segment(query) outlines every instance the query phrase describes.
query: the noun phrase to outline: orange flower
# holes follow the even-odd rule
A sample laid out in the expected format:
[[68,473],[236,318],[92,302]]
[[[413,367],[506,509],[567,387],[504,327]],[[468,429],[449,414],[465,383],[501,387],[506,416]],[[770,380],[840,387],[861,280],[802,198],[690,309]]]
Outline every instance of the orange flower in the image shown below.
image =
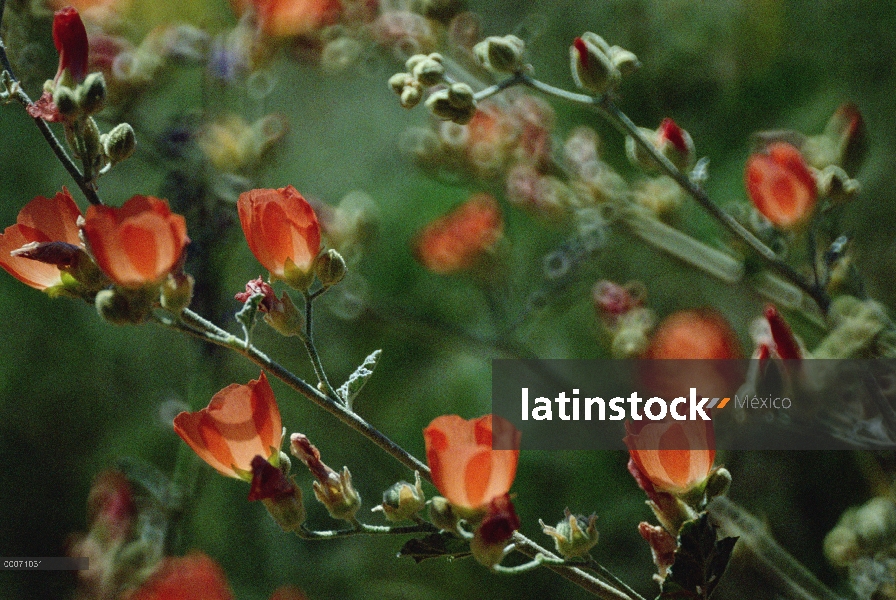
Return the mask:
[[308,275],[313,269],[314,261],[320,250],[321,235],[319,222],[311,206],[293,186],[277,189],[256,189],[241,194],[237,204],[239,216],[243,231],[250,249],[256,258],[270,273],[272,279],[283,279],[289,282],[297,276]]
[[120,286],[132,288],[158,283],[171,272],[182,258],[185,246],[189,243],[184,217],[170,212],[167,202],[153,197],[136,195],[119,208],[93,205],[88,208],[83,229],[85,237],[95,260],[101,270]]
[[206,408],[194,413],[181,412],[174,420],[174,428],[178,435],[207,463],[225,476],[251,480],[252,459],[260,455],[273,464],[277,464],[283,434],[281,418],[273,392],[263,372],[259,378],[245,385],[233,384],[216,393]]
[[[507,420],[490,415],[467,421],[456,415],[446,415],[437,418],[423,431],[426,445],[427,460],[431,470],[434,483],[440,492],[452,505],[470,509],[482,509],[495,499],[507,494],[514,479],[519,455],[519,434]],[[518,448],[511,450],[492,450],[493,424],[499,429],[498,433],[507,446]]]
[[339,0],[231,0],[231,5],[235,13],[240,16],[253,5],[257,13],[260,28],[266,34],[276,37],[287,37],[308,35],[316,32],[325,26],[335,23],[341,15],[343,8]]
[[430,223],[418,233],[415,243],[415,254],[418,261],[426,268],[436,273],[443,274],[454,273],[472,268],[484,254],[492,249],[501,237],[503,232],[503,220],[497,201],[489,194],[481,193],[475,195],[452,211]]
[[655,359],[736,359],[742,356],[737,336],[723,316],[714,310],[705,308],[678,311],[664,319],[657,328],[642,358]]
[[125,600],[233,600],[233,595],[228,584],[225,574],[219,565],[207,555],[197,552],[184,557],[165,557],[156,571],[139,589],[125,596]]
[[748,193],[756,209],[776,226],[783,228],[791,228],[801,224],[811,217],[818,198],[818,192],[816,182],[801,153],[796,147],[784,142],[777,142],[769,145],[764,153],[752,154],[747,163],[745,173],[745,181]]
[[30,243],[60,242],[80,247],[77,221],[81,213],[67,189],[61,191],[52,198],[38,196],[21,209],[18,215],[16,224],[8,227],[0,237],[0,266],[23,283],[40,290],[62,285],[61,272],[58,266],[19,256],[10,256],[10,253]]
[[623,439],[629,449],[630,457],[640,474],[647,478],[657,491],[678,494],[685,493],[704,481],[712,469],[715,455],[713,426],[711,421],[692,421],[658,422],[626,422],[627,436]]

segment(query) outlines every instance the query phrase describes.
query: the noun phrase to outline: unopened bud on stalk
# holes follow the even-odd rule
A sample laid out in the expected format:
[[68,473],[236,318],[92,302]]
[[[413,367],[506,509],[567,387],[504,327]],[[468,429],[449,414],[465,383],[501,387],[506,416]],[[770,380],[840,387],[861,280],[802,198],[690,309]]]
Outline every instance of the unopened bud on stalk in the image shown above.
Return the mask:
[[80,108],[85,114],[90,115],[97,113],[105,106],[107,91],[106,83],[101,72],[92,73],[86,77],[83,83],[78,86],[76,91],[77,101]]
[[593,514],[587,518],[583,516],[571,514],[566,508],[565,518],[558,523],[556,527],[546,526],[543,521],[539,521],[545,534],[554,538],[556,549],[559,554],[565,558],[572,558],[585,556],[597,544],[599,536],[595,526],[597,517]]
[[411,57],[406,63],[406,67],[412,76],[421,84],[428,87],[440,83],[444,77],[445,69],[442,63],[443,59],[442,55],[437,53],[433,53],[428,55],[416,55]]
[[419,472],[415,472],[415,485],[404,481],[398,482],[384,492],[382,504],[372,509],[372,511],[381,511],[389,521],[396,522],[413,518],[426,504]]
[[175,314],[180,314],[184,309],[188,307],[192,299],[194,284],[194,280],[191,275],[182,273],[178,274],[171,273],[167,277],[162,286],[161,299],[161,306]]
[[74,118],[77,114],[79,109],[77,99],[74,90],[64,85],[58,85],[53,93],[53,102],[56,106],[58,113],[65,119],[69,119]]
[[476,111],[476,104],[473,91],[468,84],[456,83],[445,89],[439,90],[433,93],[426,102],[427,108],[437,117],[444,120],[448,120],[461,125],[465,125],[471,121]]
[[599,36],[591,32],[586,32],[580,37],[575,38],[570,48],[570,57],[572,74],[576,84],[595,95],[601,95],[618,87],[621,79],[621,74],[608,55],[610,49],[606,42]]
[[330,249],[318,255],[314,266],[316,275],[324,287],[329,287],[336,284],[344,278],[347,271],[345,261],[338,251]]
[[429,508],[428,511],[430,521],[437,527],[443,530],[456,532],[459,517],[454,511],[447,499],[441,496],[435,496],[428,501]]
[[114,165],[130,157],[136,149],[136,137],[133,128],[127,123],[120,123],[101,138],[105,154]]
[[474,55],[483,67],[494,72],[515,72],[520,70],[523,65],[522,60],[525,44],[521,39],[513,35],[502,36],[504,37],[492,36],[476,44],[473,49]]

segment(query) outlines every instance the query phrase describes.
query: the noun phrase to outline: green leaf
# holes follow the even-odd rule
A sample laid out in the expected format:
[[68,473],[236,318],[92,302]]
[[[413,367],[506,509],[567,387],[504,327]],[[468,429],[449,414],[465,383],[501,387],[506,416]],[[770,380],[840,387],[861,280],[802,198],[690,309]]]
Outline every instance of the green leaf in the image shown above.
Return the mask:
[[707,514],[703,513],[699,518],[685,523],[682,527],[678,538],[679,546],[675,553],[675,561],[663,584],[661,593],[656,600],[675,600],[692,599],[707,600],[713,592],[726,568],[735,544],[738,538],[732,537],[717,540],[716,528],[709,520]]
[[376,350],[367,357],[363,362],[352,374],[349,378],[336,392],[349,408],[354,400],[373,373],[382,350]]
[[415,538],[407,541],[398,553],[398,557],[411,557],[418,564],[424,560],[442,557],[453,559],[465,557],[471,555],[467,542],[447,532],[442,532],[429,535],[423,538]]

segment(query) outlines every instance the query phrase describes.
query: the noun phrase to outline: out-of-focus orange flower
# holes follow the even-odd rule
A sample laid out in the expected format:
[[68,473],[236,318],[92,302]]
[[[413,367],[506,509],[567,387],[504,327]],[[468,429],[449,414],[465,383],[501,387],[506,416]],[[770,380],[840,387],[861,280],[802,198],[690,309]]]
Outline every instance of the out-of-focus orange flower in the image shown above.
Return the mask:
[[630,457],[639,472],[650,481],[657,491],[678,494],[685,493],[704,481],[712,470],[715,454],[714,435],[712,421],[698,421],[626,422],[627,436],[623,439],[629,449]]
[[87,73],[88,55],[89,47],[86,29],[77,10],[70,5],[55,12],[52,31],[54,44],[59,54],[59,66],[54,81],[58,83],[66,69],[76,84],[83,81]]
[[236,15],[240,16],[248,9],[253,6],[258,16],[259,27],[265,33],[271,36],[278,37],[304,36],[315,33],[323,27],[335,23],[339,18],[343,10],[340,0],[231,0],[231,5]]
[[501,237],[503,232],[503,220],[497,201],[489,194],[481,193],[475,195],[452,211],[432,222],[419,232],[414,245],[416,258],[426,268],[436,273],[447,274],[468,270],[474,266],[484,254],[492,249]]
[[93,256],[101,270],[117,284],[123,287],[135,288],[160,282],[171,272],[182,258],[185,246],[189,243],[184,216],[171,213],[166,201],[152,197],[136,195],[119,208],[92,204],[88,209],[83,227],[84,234]]
[[[445,415],[434,419],[424,431],[427,459],[434,483],[442,495],[454,506],[470,509],[481,509],[497,498],[507,494],[515,476],[519,453],[519,434],[507,420],[489,415],[468,421],[456,415]],[[502,436],[500,446],[508,446],[516,449],[492,450],[493,426],[499,429],[497,435]]]
[[125,596],[126,600],[233,600],[233,595],[228,584],[225,573],[217,563],[205,554],[193,553],[183,557],[166,557],[148,581],[135,591]]
[[742,354],[737,336],[723,316],[714,310],[705,308],[678,311],[664,319],[656,329],[642,358],[655,359],[741,359]]
[[817,184],[802,155],[797,148],[786,142],[775,142],[768,146],[765,153],[752,154],[747,163],[745,173],[745,182],[748,194],[757,210],[776,226],[783,228],[790,228],[800,225],[811,217],[818,198]]
[[301,589],[293,586],[284,586],[274,591],[269,600],[307,600],[307,597]]
[[237,204],[239,216],[244,234],[250,249],[256,258],[270,273],[272,279],[283,279],[289,282],[297,275],[306,275],[313,270],[314,261],[320,251],[321,234],[319,223],[312,207],[292,185],[278,189],[256,189],[241,194]]
[[58,266],[19,256],[11,256],[10,253],[28,244],[35,243],[60,242],[80,247],[81,243],[79,237],[77,221],[81,213],[67,189],[64,189],[51,198],[39,196],[22,208],[18,215],[16,224],[8,227],[0,237],[0,267],[24,283],[41,291],[62,284],[61,272]]
[[206,408],[193,413],[181,412],[174,420],[174,430],[202,459],[223,475],[251,481],[252,459],[259,455],[275,464],[279,459],[279,450],[283,435],[281,418],[273,392],[263,372],[259,378],[245,385],[233,384],[216,393]]

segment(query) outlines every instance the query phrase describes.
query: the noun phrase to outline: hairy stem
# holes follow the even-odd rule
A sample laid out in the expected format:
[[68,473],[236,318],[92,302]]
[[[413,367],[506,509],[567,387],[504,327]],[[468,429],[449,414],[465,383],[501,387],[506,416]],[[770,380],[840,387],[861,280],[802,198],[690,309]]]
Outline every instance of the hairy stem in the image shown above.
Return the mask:
[[313,301],[317,296],[310,294],[306,291],[304,292],[305,306],[305,329],[303,341],[319,383],[323,390],[330,400],[338,400],[339,397],[327,378],[324,368],[314,342],[313,331]]

